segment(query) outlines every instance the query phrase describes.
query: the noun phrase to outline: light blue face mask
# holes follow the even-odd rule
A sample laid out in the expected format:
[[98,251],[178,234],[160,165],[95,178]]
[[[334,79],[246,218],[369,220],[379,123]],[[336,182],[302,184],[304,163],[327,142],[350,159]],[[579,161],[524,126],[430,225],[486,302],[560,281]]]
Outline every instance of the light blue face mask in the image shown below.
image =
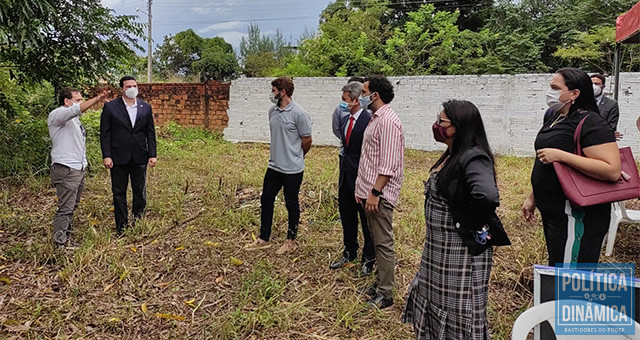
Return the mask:
[[372,103],[372,101],[371,97],[373,93],[371,93],[371,94],[365,97],[366,96],[360,96],[358,100],[363,110],[364,109],[368,109],[370,104]]
[[343,101],[341,101],[339,105],[341,111],[349,111],[349,104],[347,102]]

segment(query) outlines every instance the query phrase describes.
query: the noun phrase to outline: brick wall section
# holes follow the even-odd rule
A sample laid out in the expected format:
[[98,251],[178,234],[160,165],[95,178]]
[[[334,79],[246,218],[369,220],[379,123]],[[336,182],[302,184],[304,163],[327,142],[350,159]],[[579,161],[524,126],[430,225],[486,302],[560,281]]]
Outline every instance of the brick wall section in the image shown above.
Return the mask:
[[220,133],[227,127],[229,119],[228,115],[230,84],[211,80],[205,83],[139,83],[139,98],[151,104],[154,114],[155,125],[162,125],[171,120],[183,126],[190,127],[203,127],[213,132]]
[[[395,87],[395,97],[391,104],[403,123],[406,146],[413,149],[428,150],[444,150],[444,145],[433,140],[431,126],[442,108],[441,103],[449,99],[464,99],[472,101],[480,110],[492,149],[497,153],[524,156],[534,156],[533,142],[542,122],[543,115],[547,107],[544,97],[552,74],[524,74],[516,75],[412,76],[390,78]],[[224,131],[224,138],[231,141],[270,142],[267,111],[272,105],[269,99],[270,83],[273,78],[245,78],[232,81],[229,99],[229,125]],[[341,88],[349,78],[295,78],[293,99],[308,111],[313,121],[313,139],[315,145],[338,145],[338,140],[333,136],[331,128],[331,115],[340,100]],[[619,145],[632,147],[636,156],[640,156],[640,138],[634,122],[640,114],[640,73],[622,73],[620,79],[620,119],[617,130],[625,135]],[[613,79],[607,79],[606,92],[613,92]]]

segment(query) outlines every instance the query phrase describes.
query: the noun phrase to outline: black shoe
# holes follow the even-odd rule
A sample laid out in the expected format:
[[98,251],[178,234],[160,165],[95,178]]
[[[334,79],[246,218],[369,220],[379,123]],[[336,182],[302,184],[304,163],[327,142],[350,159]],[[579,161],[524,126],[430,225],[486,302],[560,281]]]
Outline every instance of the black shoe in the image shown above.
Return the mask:
[[387,308],[393,305],[393,299],[386,298],[381,295],[379,295],[367,301],[367,304],[371,306],[371,307],[375,307],[379,309],[382,309]]
[[136,224],[139,223],[144,217],[143,213],[138,215],[134,215],[133,219],[133,223],[132,226],[138,225]]
[[116,226],[116,229],[117,237],[122,237],[124,232],[124,226]]
[[369,276],[373,273],[373,269],[374,263],[373,261],[366,261],[362,266],[361,276]]
[[373,284],[373,285],[365,287],[358,288],[356,291],[360,294],[365,294],[369,296],[370,297],[375,298],[377,295],[376,289],[377,291],[377,285]]
[[341,256],[343,257],[339,260],[333,263],[328,267],[331,269],[338,269],[343,267],[348,263],[354,261],[347,258],[345,256]]

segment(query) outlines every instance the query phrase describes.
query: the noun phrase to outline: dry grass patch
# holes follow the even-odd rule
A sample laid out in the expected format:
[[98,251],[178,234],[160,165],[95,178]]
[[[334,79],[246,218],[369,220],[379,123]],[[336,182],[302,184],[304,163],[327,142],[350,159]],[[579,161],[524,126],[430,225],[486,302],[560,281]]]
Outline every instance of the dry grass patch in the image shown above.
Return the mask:
[[[412,329],[399,321],[407,287],[417,270],[424,241],[423,184],[438,154],[408,150],[406,154],[406,176],[394,222],[398,260],[395,306],[382,312],[366,310],[355,288],[369,283],[373,279],[356,277],[357,267],[330,272],[328,265],[342,251],[341,230],[337,208],[337,148],[314,147],[308,157],[301,193],[302,222],[299,233],[300,250],[289,256],[275,256],[275,250],[285,239],[287,214],[281,194],[276,203],[273,244],[269,249],[247,252],[242,247],[258,234],[260,190],[268,159],[268,146],[260,144],[231,144],[205,134],[179,135],[164,133],[159,143],[160,164],[148,173],[148,213],[146,219],[128,231],[123,239],[114,238],[109,179],[107,171],[95,170],[87,180],[82,202],[76,214],[73,238],[80,246],[66,255],[55,254],[50,244],[50,226],[55,207],[55,193],[46,177],[0,179],[0,337],[10,339],[168,339],[173,338],[220,339],[412,339]],[[502,205],[499,211],[514,246],[500,248],[495,252],[490,293],[489,315],[493,339],[508,339],[513,322],[519,313],[528,307],[532,299],[532,264],[546,262],[544,241],[540,223],[528,224],[519,218],[520,205],[528,190],[532,158],[498,157],[497,163]],[[608,262],[638,262],[640,230],[634,225],[623,225],[620,229],[613,258],[603,259]]]

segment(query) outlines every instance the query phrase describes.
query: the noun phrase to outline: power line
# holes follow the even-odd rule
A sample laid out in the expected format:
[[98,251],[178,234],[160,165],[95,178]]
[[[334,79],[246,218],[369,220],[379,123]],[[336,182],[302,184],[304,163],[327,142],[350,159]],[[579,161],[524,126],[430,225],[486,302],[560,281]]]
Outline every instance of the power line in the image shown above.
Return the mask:
[[[165,8],[169,9],[174,8],[182,8],[189,7],[206,9],[217,9],[240,8],[254,8],[258,11],[264,11],[269,9],[282,7],[291,8],[291,4],[268,4],[262,5],[240,4],[234,4],[224,5],[211,3],[193,2],[195,3],[185,2],[179,2],[181,3],[159,4],[154,5],[155,8]],[[386,4],[387,7],[392,8],[400,7],[408,5],[421,5],[428,4],[449,3],[454,1],[448,0],[412,0],[400,3],[390,3]],[[349,5],[360,7],[369,8],[383,4],[381,3],[372,3],[360,0],[349,1]],[[478,7],[482,4],[451,4],[438,6],[439,9],[446,8],[469,8]],[[291,9],[311,8],[315,8],[315,6],[311,6],[303,7],[297,6]]]
[[238,22],[255,22],[268,21],[291,20],[298,20],[305,19],[318,18],[315,16],[289,17],[270,18],[254,19],[226,20],[228,21],[200,21],[178,22],[157,22],[156,25],[168,26],[169,25],[180,25],[201,24],[218,24]]

